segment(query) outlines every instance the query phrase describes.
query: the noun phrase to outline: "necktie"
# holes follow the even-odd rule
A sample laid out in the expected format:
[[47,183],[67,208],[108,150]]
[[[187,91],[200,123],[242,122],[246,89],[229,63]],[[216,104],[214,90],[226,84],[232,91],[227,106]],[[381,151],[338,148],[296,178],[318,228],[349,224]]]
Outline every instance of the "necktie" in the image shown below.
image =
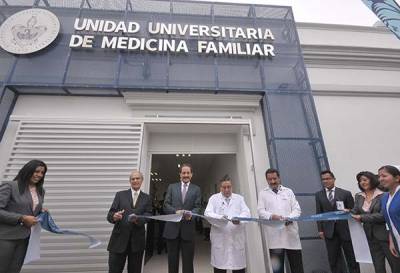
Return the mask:
[[138,195],[138,194],[135,190],[133,198],[133,207],[135,207]]
[[334,198],[333,195],[333,190],[329,190],[328,194],[328,198],[329,202],[333,205]]
[[230,199],[231,198],[225,198],[226,204],[229,205]]
[[276,195],[278,193],[278,189],[272,189],[272,190]]
[[182,193],[182,202],[184,202],[186,196],[187,190],[187,185],[188,184],[184,183]]

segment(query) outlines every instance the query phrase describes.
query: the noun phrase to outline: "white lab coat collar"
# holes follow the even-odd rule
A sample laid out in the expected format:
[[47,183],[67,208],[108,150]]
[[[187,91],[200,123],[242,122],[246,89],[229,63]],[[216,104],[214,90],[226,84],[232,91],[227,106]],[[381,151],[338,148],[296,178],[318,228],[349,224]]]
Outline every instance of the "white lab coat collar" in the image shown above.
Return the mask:
[[[288,188],[282,185],[281,184],[278,188],[278,192],[286,191]],[[266,191],[270,191],[273,192],[271,188],[268,186],[267,187],[263,189]]]

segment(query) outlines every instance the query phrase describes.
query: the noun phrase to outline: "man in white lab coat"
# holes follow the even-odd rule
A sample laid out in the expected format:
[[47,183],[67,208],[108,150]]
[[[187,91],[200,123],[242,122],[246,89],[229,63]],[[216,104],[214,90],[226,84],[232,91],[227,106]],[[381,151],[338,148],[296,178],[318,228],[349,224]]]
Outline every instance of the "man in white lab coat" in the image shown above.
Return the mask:
[[281,224],[265,225],[264,230],[270,252],[271,262],[274,273],[284,273],[284,258],[286,253],[288,259],[292,273],[304,273],[302,260],[301,245],[298,230],[297,222],[293,222],[286,220],[290,217],[298,217],[302,213],[298,202],[292,190],[281,185],[280,175],[277,169],[268,169],[265,174],[268,186],[259,193],[258,204],[258,213],[260,218],[271,220],[282,221]]
[[232,192],[232,184],[231,180],[228,176],[224,176],[220,181],[220,192],[211,196],[208,202],[204,216],[222,220],[223,221],[214,221],[210,220],[211,224],[211,231],[210,235],[211,245],[211,264],[214,268],[214,273],[223,273],[227,270],[231,270],[236,273],[244,273],[246,266],[245,237],[245,225],[234,217],[250,217],[250,212],[242,196]]

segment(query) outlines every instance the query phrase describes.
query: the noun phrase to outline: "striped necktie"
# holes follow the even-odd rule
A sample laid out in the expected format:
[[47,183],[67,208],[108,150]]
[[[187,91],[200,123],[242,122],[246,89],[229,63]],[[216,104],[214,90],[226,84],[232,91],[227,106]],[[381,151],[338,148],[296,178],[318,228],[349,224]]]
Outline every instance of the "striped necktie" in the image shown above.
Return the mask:
[[331,189],[332,190],[328,190],[328,199],[332,206],[333,204],[334,206],[334,201],[333,190]]

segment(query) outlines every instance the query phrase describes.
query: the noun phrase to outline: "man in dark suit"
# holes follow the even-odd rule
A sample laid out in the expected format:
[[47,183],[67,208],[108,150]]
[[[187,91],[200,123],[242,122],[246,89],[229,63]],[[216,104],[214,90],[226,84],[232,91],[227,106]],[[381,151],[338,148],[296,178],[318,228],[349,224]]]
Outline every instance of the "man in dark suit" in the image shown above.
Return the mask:
[[114,200],[107,216],[107,220],[114,225],[107,249],[109,252],[109,273],[122,273],[125,265],[126,258],[128,258],[128,273],[140,273],[142,266],[142,260],[145,247],[145,226],[146,220],[134,216],[128,220],[129,215],[133,214],[138,215],[152,215],[152,204],[150,196],[140,190],[143,180],[143,175],[138,171],[133,171],[130,176],[130,180],[131,188],[127,190],[121,191],[116,193]]
[[199,213],[201,206],[201,192],[199,187],[190,182],[193,174],[191,165],[187,164],[182,164],[180,170],[180,182],[169,185],[164,203],[164,213],[168,214],[183,213],[183,218],[179,223],[167,222],[164,229],[164,237],[167,241],[168,259],[168,273],[178,273],[179,269],[179,252],[182,251],[182,272],[187,273],[193,273],[194,246],[195,228],[195,222],[192,216],[192,213]]
[[[347,221],[343,220],[338,221],[323,221],[317,223],[320,238],[325,240],[330,266],[332,273],[343,273],[342,268],[338,265],[339,257],[342,257],[342,248],[344,252],[350,273],[360,273],[360,268],[358,263],[356,262]],[[321,213],[340,210],[352,209],[354,205],[354,200],[350,192],[341,188],[335,187],[335,175],[329,170],[321,172],[321,177],[324,189],[316,193],[316,212]]]

